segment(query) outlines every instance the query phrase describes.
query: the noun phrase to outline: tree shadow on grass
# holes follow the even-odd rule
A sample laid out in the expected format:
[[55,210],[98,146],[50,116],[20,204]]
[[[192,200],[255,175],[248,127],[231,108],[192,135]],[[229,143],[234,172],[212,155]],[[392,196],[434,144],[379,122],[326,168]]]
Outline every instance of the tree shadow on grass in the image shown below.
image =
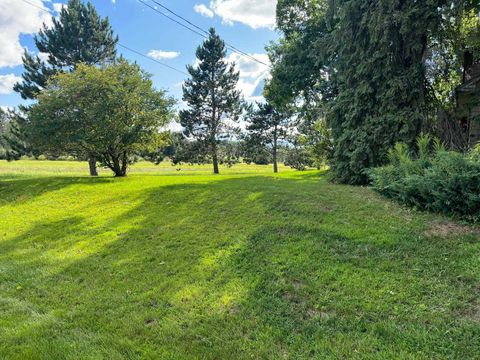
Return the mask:
[[[17,343],[16,354],[26,354],[34,347],[39,359],[62,354],[63,359],[85,355],[109,358],[228,359],[259,358],[378,358],[424,356],[467,358],[480,354],[475,338],[480,334],[477,326],[453,318],[455,306],[463,306],[475,293],[476,279],[471,270],[479,249],[461,238],[436,243],[420,235],[421,224],[405,222],[408,212],[400,211],[390,214],[384,211],[385,202],[375,197],[368,203],[355,205],[358,196],[345,191],[337,196],[325,194],[316,181],[263,177],[249,177],[193,185],[183,184],[155,188],[144,193],[141,204],[93,230],[81,227],[85,220],[77,216],[53,223],[36,225],[29,233],[35,234],[33,240],[25,234],[0,246],[6,257],[12,257],[24,271],[25,286],[19,290],[9,290],[8,296],[52,316],[35,327],[24,326],[21,332],[12,330],[4,337],[7,347]],[[94,249],[87,255],[56,264],[42,262],[46,250],[59,255],[74,252],[79,239],[89,238]],[[26,252],[26,244],[32,241],[46,248]],[[113,232],[108,236],[102,236],[104,229],[127,229]],[[35,289],[43,288],[44,296],[38,297]],[[346,221],[337,227],[335,221],[340,218]],[[346,210],[349,202],[357,208]],[[358,225],[364,219],[365,229]]]
[[112,178],[102,177],[91,178],[85,177],[60,177],[56,176],[48,177],[31,177],[19,176],[21,177],[0,176],[0,206],[13,202],[18,203],[26,202],[31,200],[46,193],[57,191],[73,185],[89,185],[110,184],[113,180]]

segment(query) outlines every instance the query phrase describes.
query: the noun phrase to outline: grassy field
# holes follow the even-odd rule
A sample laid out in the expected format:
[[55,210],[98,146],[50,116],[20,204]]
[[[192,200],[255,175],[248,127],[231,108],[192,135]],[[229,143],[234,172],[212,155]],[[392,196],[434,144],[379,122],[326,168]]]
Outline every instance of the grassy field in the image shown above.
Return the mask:
[[320,171],[295,172],[282,167],[280,175],[272,176],[270,167],[239,165],[214,177],[209,167],[183,167],[136,165],[127,179],[114,179],[106,172],[97,179],[85,177],[86,163],[22,161],[15,163],[0,162],[0,359],[371,359],[480,359],[480,230],[440,217],[405,209],[378,196],[367,188],[331,185]]

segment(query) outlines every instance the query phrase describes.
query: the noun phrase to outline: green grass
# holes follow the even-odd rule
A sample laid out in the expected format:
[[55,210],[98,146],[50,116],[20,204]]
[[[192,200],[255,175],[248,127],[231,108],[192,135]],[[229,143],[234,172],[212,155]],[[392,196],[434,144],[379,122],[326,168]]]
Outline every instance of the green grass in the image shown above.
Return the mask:
[[410,359],[480,359],[480,232],[437,216],[405,209],[374,194],[370,189],[330,184],[319,171],[295,172],[282,168],[280,175],[272,176],[270,167],[240,165],[224,171],[221,176],[210,175],[210,167],[183,167],[181,172],[169,166],[136,165],[127,179],[115,179],[106,175],[96,179],[85,177],[86,163],[24,161],[13,163],[0,162],[0,359]]

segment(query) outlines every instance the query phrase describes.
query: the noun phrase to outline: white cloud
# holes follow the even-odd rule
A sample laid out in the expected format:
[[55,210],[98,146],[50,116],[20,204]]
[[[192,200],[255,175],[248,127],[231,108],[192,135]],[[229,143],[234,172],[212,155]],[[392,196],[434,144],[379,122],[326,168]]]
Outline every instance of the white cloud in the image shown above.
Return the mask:
[[[264,82],[270,77],[270,68],[249,58],[236,53],[231,53],[227,59],[230,63],[235,62],[237,70],[240,72],[240,78],[237,87],[242,93],[247,101],[259,101],[263,99],[263,90]],[[268,56],[265,54],[248,54],[266,64],[270,64]]]
[[30,5],[25,2],[17,0],[0,0],[0,68],[5,67],[13,67],[22,64],[21,58],[23,53],[23,49],[20,43],[20,34],[32,34],[38,32],[44,22],[50,25],[51,21],[51,15],[46,12],[39,9],[40,8],[47,10],[42,0],[28,0],[32,5]]
[[1,109],[5,112],[13,111],[14,109],[13,107],[9,106],[2,106],[4,105],[0,106]]
[[53,3],[53,9],[55,12],[59,12],[61,11],[63,7],[67,8],[67,5],[66,4],[58,3]]
[[5,75],[0,75],[0,95],[4,95],[9,94],[13,92],[13,86],[18,82],[22,81],[22,78],[17,76],[13,74],[9,74]]
[[36,55],[44,62],[48,62],[49,57],[48,53],[43,53],[41,52]]
[[197,13],[201,14],[201,15],[206,17],[211,18],[214,16],[214,12],[205,5],[203,4],[196,4],[194,7],[194,11]]
[[218,16],[222,18],[223,22],[230,24],[237,22],[245,24],[254,29],[263,28],[268,28],[272,29],[275,25],[277,0],[212,0],[210,3],[210,9]]
[[180,54],[179,52],[169,51],[155,50],[151,50],[147,55],[157,60],[169,59],[173,59],[178,57]]
[[[263,94],[264,82],[270,78],[270,67],[262,64],[248,57],[232,52],[225,60],[230,64],[235,63],[235,67],[239,74],[239,80],[236,88],[241,91],[242,94],[247,101],[263,101]],[[267,54],[248,54],[252,57],[270,66],[270,61]],[[200,63],[196,58],[192,65],[194,68],[198,67]]]

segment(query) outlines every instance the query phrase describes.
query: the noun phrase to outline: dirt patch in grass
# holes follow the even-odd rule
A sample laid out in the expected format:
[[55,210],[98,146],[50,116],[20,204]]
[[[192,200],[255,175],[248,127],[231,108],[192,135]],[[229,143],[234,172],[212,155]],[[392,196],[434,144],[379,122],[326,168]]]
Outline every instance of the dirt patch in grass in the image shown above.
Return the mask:
[[468,308],[463,311],[460,315],[462,319],[471,321],[478,322],[480,323],[480,299],[478,299],[472,303]]
[[454,236],[458,236],[474,234],[480,234],[480,229],[475,227],[462,224],[451,221],[445,220],[441,221],[433,221],[428,229],[426,230],[425,235],[428,237],[440,237],[442,238]]

